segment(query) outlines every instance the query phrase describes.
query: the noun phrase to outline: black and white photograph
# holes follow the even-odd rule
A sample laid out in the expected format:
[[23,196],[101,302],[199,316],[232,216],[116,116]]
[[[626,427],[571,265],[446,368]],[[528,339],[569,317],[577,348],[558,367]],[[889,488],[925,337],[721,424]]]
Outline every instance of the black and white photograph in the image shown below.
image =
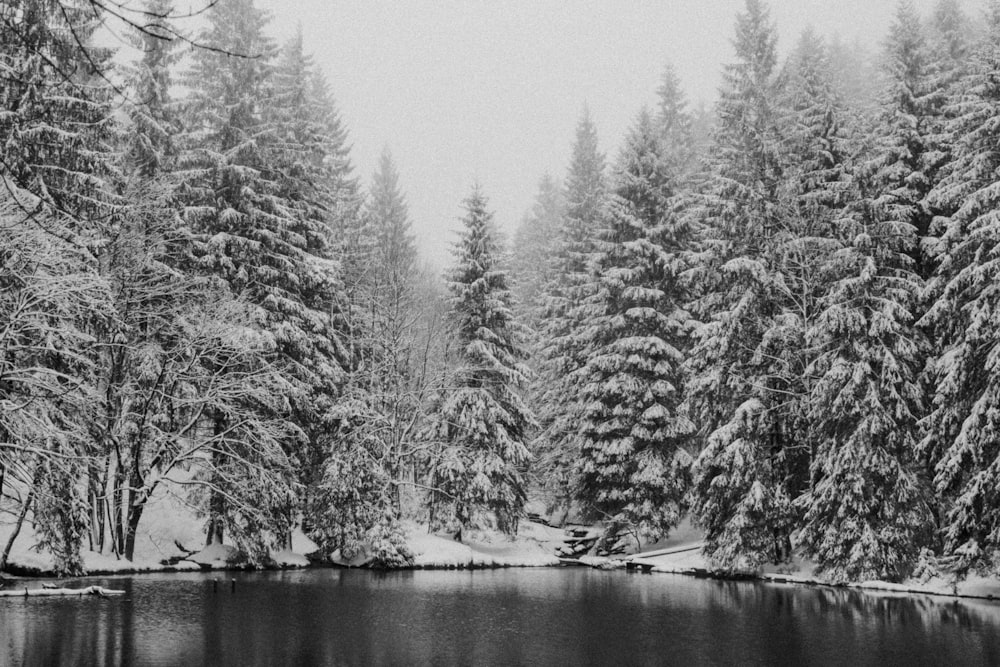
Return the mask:
[[299,666],[1000,665],[1000,0],[0,0],[0,666]]

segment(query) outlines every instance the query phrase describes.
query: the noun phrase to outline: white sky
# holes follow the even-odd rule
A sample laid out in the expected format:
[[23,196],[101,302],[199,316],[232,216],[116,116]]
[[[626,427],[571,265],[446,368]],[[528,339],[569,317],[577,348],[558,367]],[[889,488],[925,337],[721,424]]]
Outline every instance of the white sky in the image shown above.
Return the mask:
[[[353,144],[352,159],[366,187],[383,146],[388,145],[399,168],[422,256],[441,267],[450,261],[449,249],[461,214],[460,204],[476,179],[481,183],[501,226],[511,233],[533,200],[539,178],[546,172],[564,177],[575,131],[584,103],[589,105],[604,150],[612,161],[622,137],[641,105],[652,105],[665,62],[672,62],[692,102],[714,100],[722,64],[731,60],[735,16],[745,4],[737,0],[257,0],[273,13],[272,35],[284,42],[301,22],[307,47],[328,77]],[[808,24],[824,35],[838,34],[847,41],[857,38],[878,48],[884,38],[896,6],[895,0],[770,0],[771,13],[779,29],[779,49],[784,53]],[[914,0],[919,10],[929,12],[937,0]],[[978,12],[979,0],[963,0],[966,11]]]

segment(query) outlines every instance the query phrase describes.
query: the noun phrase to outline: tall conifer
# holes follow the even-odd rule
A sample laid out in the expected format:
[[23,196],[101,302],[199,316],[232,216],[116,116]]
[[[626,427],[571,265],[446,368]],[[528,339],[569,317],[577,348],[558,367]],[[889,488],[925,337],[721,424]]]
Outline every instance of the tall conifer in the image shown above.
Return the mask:
[[754,567],[767,560],[780,561],[790,557],[794,491],[799,485],[801,447],[786,409],[788,349],[780,324],[783,286],[774,250],[788,236],[780,205],[780,191],[783,180],[779,119],[779,90],[775,30],[767,8],[760,0],[748,0],[736,23],[736,62],[726,66],[712,157],[712,180],[703,206],[707,237],[699,276],[707,291],[694,305],[705,323],[698,332],[689,367],[692,374],[689,386],[692,415],[705,431],[709,441],[695,464],[694,515],[706,531],[706,552],[719,566],[729,568]]
[[583,324],[587,317],[586,300],[593,286],[590,276],[591,265],[602,223],[601,212],[606,199],[605,158],[599,150],[596,129],[586,108],[578,124],[565,189],[565,213],[557,237],[550,279],[539,299],[543,316],[540,332],[538,388],[540,433],[535,440],[535,449],[551,471],[545,476],[556,504],[565,505],[568,501],[573,461],[580,450],[581,442],[578,436],[578,421],[580,405],[580,386],[572,376],[585,365]]
[[587,512],[608,523],[608,538],[623,530],[655,540],[677,524],[686,508],[685,498],[690,480],[692,422],[680,411],[684,381],[681,369],[691,324],[684,304],[689,300],[680,276],[688,267],[692,235],[689,223],[676,212],[677,175],[675,156],[667,153],[660,130],[645,110],[626,140],[615,172],[614,195],[607,209],[607,229],[601,234],[594,266],[596,285],[588,304],[591,316],[585,323],[587,334],[587,364],[575,375],[582,386],[582,409],[579,500]]
[[477,187],[465,202],[464,231],[455,249],[456,263],[449,275],[452,322],[458,348],[458,367],[437,414],[438,425],[436,430],[442,449],[432,468],[432,524],[441,525],[456,522],[463,527],[480,521],[484,511],[492,513],[500,530],[515,534],[526,497],[524,474],[530,455],[524,439],[533,417],[519,395],[531,371],[523,364],[522,329],[514,318],[506,273],[499,267],[500,251],[490,233],[493,218],[487,209],[487,199]]

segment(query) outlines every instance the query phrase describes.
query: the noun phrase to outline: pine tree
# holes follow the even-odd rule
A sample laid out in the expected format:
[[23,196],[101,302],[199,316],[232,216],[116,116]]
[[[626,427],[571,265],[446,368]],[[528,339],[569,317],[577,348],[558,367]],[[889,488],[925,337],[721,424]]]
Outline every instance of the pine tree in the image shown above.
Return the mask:
[[500,252],[489,231],[493,221],[485,197],[477,186],[465,202],[464,232],[455,249],[456,263],[449,276],[452,321],[458,349],[459,366],[437,415],[437,436],[443,447],[432,469],[431,525],[439,526],[457,522],[461,527],[480,523],[483,511],[493,513],[499,530],[515,534],[525,501],[524,470],[530,457],[524,437],[533,419],[519,392],[531,373],[522,362],[524,353],[521,347],[522,329],[514,319],[506,273],[499,268]]
[[948,222],[962,204],[961,197],[952,197],[956,183],[954,173],[956,169],[954,147],[959,142],[964,123],[962,119],[962,100],[968,92],[973,39],[969,36],[973,28],[955,0],[939,0],[931,16],[927,30],[928,69],[927,84],[930,93],[926,104],[934,113],[927,123],[928,161],[936,165],[935,178],[925,199],[928,212],[932,217],[929,236],[923,239],[923,250],[928,268],[923,275],[928,284],[928,290],[924,297],[924,305],[941,295],[935,291],[941,286],[941,281],[933,279],[932,273],[940,252],[939,238],[943,235]]
[[881,139],[869,168],[877,171],[882,193],[879,204],[893,220],[913,227],[915,233],[914,244],[907,252],[915,259],[917,275],[925,279],[933,272],[934,261],[926,250],[931,238],[937,234],[932,224],[935,213],[926,197],[938,180],[940,167],[945,163],[947,154],[937,149],[934,140],[943,100],[940,88],[941,82],[935,78],[933,53],[918,15],[910,2],[900,2],[886,46],[886,71],[888,82],[882,101],[878,129]]
[[[387,148],[382,154],[377,171],[373,174],[367,211],[377,242],[376,251],[373,335],[376,345],[376,357],[381,362],[373,365],[373,390],[378,396],[385,450],[389,452],[388,474],[397,482],[401,481],[405,470],[412,467],[412,459],[406,454],[420,425],[414,415],[419,413],[419,393],[414,384],[416,377],[415,361],[412,357],[414,344],[416,258],[417,254],[407,203],[399,184],[399,174]],[[397,485],[393,505],[398,515],[402,510],[401,494]]]
[[994,359],[1000,309],[1000,295],[997,291],[996,249],[1000,239],[998,220],[997,170],[1000,166],[995,150],[995,127],[1000,114],[1000,88],[997,84],[997,73],[1000,69],[1000,6],[993,2],[987,15],[987,36],[976,50],[961,87],[968,92],[955,100],[952,109],[955,160],[933,195],[953,208],[941,240],[939,269],[927,291],[936,297],[922,323],[931,327],[941,351],[930,366],[930,380],[934,389],[932,409],[924,421],[926,435],[921,443],[921,453],[933,470],[935,488],[944,502],[941,522],[946,560],[959,574],[992,566],[998,546],[997,534],[1000,523],[997,494],[1000,451],[997,446],[995,409],[1000,385]]
[[786,353],[791,349],[782,324],[784,286],[775,249],[789,237],[780,206],[780,190],[783,180],[778,108],[779,94],[775,31],[766,8],[759,0],[747,0],[745,11],[736,17],[736,62],[725,67],[725,83],[717,109],[718,120],[712,156],[712,182],[702,210],[708,236],[696,279],[704,285],[705,293],[694,306],[706,323],[699,329],[690,362],[689,398],[694,417],[709,437],[695,465],[693,514],[706,531],[706,553],[720,568],[753,568],[768,560],[777,562],[790,558],[793,523],[792,499],[802,483],[802,448],[787,410],[788,378],[793,376]]
[[541,302],[544,297],[544,289],[554,278],[553,256],[555,252],[558,235],[565,213],[564,195],[560,184],[547,173],[539,182],[535,200],[530,211],[524,216],[513,237],[511,271],[515,285],[514,289],[517,304],[525,322],[539,327],[544,319]]
[[[182,137],[183,219],[198,238],[193,254],[197,269],[223,279],[232,292],[256,306],[257,327],[274,341],[277,365],[287,385],[286,407],[265,417],[284,422],[293,436],[284,441],[286,453],[298,459],[300,468],[309,469],[302,452],[322,434],[322,408],[329,405],[341,372],[331,310],[338,291],[336,265],[329,250],[329,227],[315,203],[309,178],[323,172],[324,134],[314,121],[303,89],[308,81],[300,51],[291,47],[281,65],[282,80],[275,80],[273,59],[277,50],[263,32],[268,18],[248,0],[236,0],[211,6],[208,25],[199,40],[213,49],[196,50],[186,81],[191,90],[188,106],[188,133]],[[218,490],[209,500],[209,541],[221,539],[221,523],[237,524],[225,502],[226,486],[240,481],[224,477],[218,469],[213,484]],[[288,506],[283,517],[274,516],[275,526],[286,526],[294,509]],[[229,428],[223,415],[214,416],[216,431]]]
[[0,62],[7,73],[0,89],[0,141],[4,147],[0,162],[0,172],[13,183],[40,198],[44,204],[63,213],[76,222],[65,232],[79,236],[81,243],[99,245],[100,230],[115,210],[113,161],[111,157],[113,89],[109,80],[111,50],[95,45],[93,37],[105,14],[87,2],[69,1],[28,0],[24,2],[5,3],[0,9]]
[[580,431],[583,443],[580,461],[578,499],[588,513],[607,522],[609,539],[624,530],[655,541],[677,524],[685,510],[692,458],[687,448],[695,427],[680,411],[684,378],[680,370],[690,327],[689,316],[683,305],[689,300],[680,275],[686,270],[693,230],[676,212],[677,158],[664,147],[661,130],[644,110],[626,140],[615,174],[615,196],[608,207],[608,229],[601,236],[595,267],[596,291],[589,301],[593,315],[586,325],[588,331],[587,364],[577,375],[582,385],[583,416]]
[[814,424],[807,416],[815,379],[807,372],[819,351],[810,339],[823,309],[822,300],[833,276],[830,270],[831,257],[840,247],[839,225],[851,192],[850,141],[842,122],[846,113],[834,84],[826,44],[814,33],[807,29],[803,34],[785,66],[781,118],[783,174],[779,200],[785,233],[778,237],[770,252],[772,265],[780,276],[778,291],[781,301],[781,317],[774,323],[771,338],[781,343],[770,352],[786,361],[780,370],[784,394],[782,410],[786,416],[786,433],[803,444],[804,454],[795,457],[795,485],[788,489],[794,495],[804,490],[809,468],[817,455],[816,438],[812,432]]
[[[874,149],[859,142],[850,181],[840,179],[845,164],[831,162],[831,156],[842,155],[845,144],[835,133],[824,133],[839,151],[824,147],[814,153],[820,160],[813,178],[822,184],[815,202],[834,215],[811,216],[825,226],[816,230],[826,241],[815,272],[825,284],[819,312],[808,331],[807,347],[814,354],[804,374],[812,385],[806,413],[811,449],[809,488],[795,503],[802,513],[799,546],[835,580],[877,578],[898,580],[908,575],[926,538],[930,517],[924,485],[915,464],[916,423],[923,406],[918,374],[926,350],[923,338],[914,326],[921,286],[916,242],[927,182],[906,169],[925,167],[930,143],[920,141],[920,128],[926,128],[931,116],[914,117],[931,107],[911,96],[924,81],[925,58],[920,27],[911,8],[901,4],[889,49],[890,76],[894,81],[881,120],[895,129],[874,140]],[[807,97],[817,100],[823,97],[812,91]]]
[[[511,259],[511,273],[514,285],[515,314],[528,328],[530,337],[526,344],[530,354],[528,362],[536,379],[528,388],[528,402],[533,405],[543,404],[550,389],[545,373],[545,357],[543,353],[547,342],[543,333],[547,326],[547,289],[553,286],[557,280],[556,269],[557,262],[556,251],[565,214],[565,200],[561,185],[548,174],[540,180],[533,208],[524,216],[514,235]],[[566,452],[550,446],[546,432],[533,430],[531,435],[533,459],[531,486],[543,491],[543,502],[547,504],[557,504],[566,499],[566,487],[554,481],[567,475]],[[553,503],[553,491],[557,498]]]
[[385,150],[372,180],[370,195],[364,213],[374,244],[371,251],[374,256],[362,289],[358,291],[352,316],[356,317],[354,330],[367,338],[359,344],[365,350],[350,374],[343,397],[333,411],[337,428],[330,440],[329,451],[310,511],[311,537],[328,553],[350,558],[369,549],[377,566],[388,567],[408,564],[413,560],[403,543],[400,521],[403,513],[403,485],[413,474],[412,446],[420,427],[420,402],[412,359],[415,315],[414,288],[416,251],[406,201],[399,185],[399,176],[389,152]]
[[417,254],[406,199],[399,185],[399,174],[388,148],[384,148],[378,167],[373,176],[367,210],[372,219],[378,241],[379,256],[377,269],[385,273],[380,282],[394,290],[404,289],[406,281],[413,274]]
[[699,166],[692,128],[693,120],[687,109],[687,102],[674,68],[668,64],[664,70],[661,84],[657,91],[659,97],[657,120],[661,133],[663,159],[669,161],[668,167],[671,177],[679,184],[685,184],[693,177]]
[[915,465],[916,421],[922,409],[922,390],[917,380],[924,344],[912,321],[920,281],[910,268],[912,260],[905,254],[907,236],[900,234],[898,222],[878,217],[882,212],[863,189],[857,194],[851,217],[840,222],[843,247],[830,257],[832,284],[823,300],[824,309],[810,332],[810,344],[821,351],[806,373],[816,378],[808,417],[812,425],[814,449],[810,491],[798,500],[804,512],[799,544],[835,580],[883,579],[895,581],[907,577],[926,538],[931,519],[921,478]]
[[832,237],[833,219],[844,206],[849,188],[849,139],[844,125],[845,109],[841,94],[836,88],[828,48],[822,39],[810,29],[803,33],[786,66],[783,99],[782,137],[785,166],[784,180],[797,209],[797,219],[809,226],[798,231],[799,235]]
[[281,298],[265,297],[265,307],[274,312],[266,326],[279,334],[280,349],[288,364],[283,368],[306,392],[292,403],[292,419],[303,431],[307,441],[294,452],[305,494],[321,473],[330,430],[335,427],[329,417],[342,391],[350,363],[348,320],[344,298],[345,289],[336,231],[346,218],[356,217],[359,200],[346,145],[347,137],[323,78],[305,52],[301,29],[282,49],[274,66],[272,94],[263,110],[263,119],[272,134],[263,158],[276,179],[276,197],[287,207],[275,230],[291,241],[283,250],[286,276],[278,277],[275,291]]
[[974,32],[969,20],[962,10],[957,0],[939,0],[932,14],[930,24],[930,40],[936,70],[940,79],[934,87],[948,94],[964,73],[968,63],[972,41],[968,35]]
[[585,301],[592,286],[590,267],[601,224],[601,212],[606,196],[603,154],[599,152],[596,129],[586,108],[578,125],[566,184],[565,215],[557,237],[554,261],[551,266],[552,280],[546,285],[541,299],[544,316],[540,337],[542,341],[537,388],[540,430],[532,449],[545,466],[539,469],[557,505],[565,505],[568,501],[572,463],[580,448],[577,426],[580,399],[579,386],[572,378],[572,374],[584,366],[582,327],[585,316]]
[[141,178],[149,179],[165,171],[165,162],[175,150],[173,139],[177,131],[174,105],[170,97],[170,87],[173,79],[171,68],[179,59],[175,42],[171,37],[173,28],[165,18],[173,12],[173,0],[147,0],[144,9],[153,19],[143,27],[143,31],[131,36],[132,41],[142,54],[130,76],[129,139],[126,153],[128,163]]

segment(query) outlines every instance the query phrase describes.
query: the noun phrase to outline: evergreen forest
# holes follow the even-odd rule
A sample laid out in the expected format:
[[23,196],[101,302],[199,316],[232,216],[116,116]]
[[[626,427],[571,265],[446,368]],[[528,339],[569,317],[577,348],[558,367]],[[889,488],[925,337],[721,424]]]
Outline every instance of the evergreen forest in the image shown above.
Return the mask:
[[[603,526],[603,544],[656,542],[687,519],[704,532],[704,553],[720,571],[744,571],[805,556],[835,581],[900,580],[923,573],[996,574],[1000,568],[1000,0],[966,13],[956,0],[940,0],[926,16],[900,1],[884,42],[867,50],[809,31],[782,47],[765,0],[746,0],[732,27],[733,60],[724,66],[718,100],[711,107],[690,105],[672,67],[665,63],[654,106],[639,110],[613,156],[601,152],[596,125],[584,107],[565,174],[542,176],[534,203],[508,240],[494,217],[485,182],[453,205],[462,227],[450,268],[429,270],[419,256],[400,173],[387,149],[370,179],[357,176],[334,94],[300,34],[282,45],[269,37],[268,15],[249,0],[219,0],[190,11],[172,0],[0,0],[0,522],[33,529],[62,574],[81,574],[86,548],[132,560],[149,498],[165,491],[197,509],[207,544],[233,544],[259,565],[301,529],[326,554],[371,551],[378,567],[404,567],[412,562],[402,525],[414,521],[434,532],[486,526],[513,535],[529,512]],[[109,29],[129,47],[106,47]],[[13,537],[0,554],[2,572]]]

